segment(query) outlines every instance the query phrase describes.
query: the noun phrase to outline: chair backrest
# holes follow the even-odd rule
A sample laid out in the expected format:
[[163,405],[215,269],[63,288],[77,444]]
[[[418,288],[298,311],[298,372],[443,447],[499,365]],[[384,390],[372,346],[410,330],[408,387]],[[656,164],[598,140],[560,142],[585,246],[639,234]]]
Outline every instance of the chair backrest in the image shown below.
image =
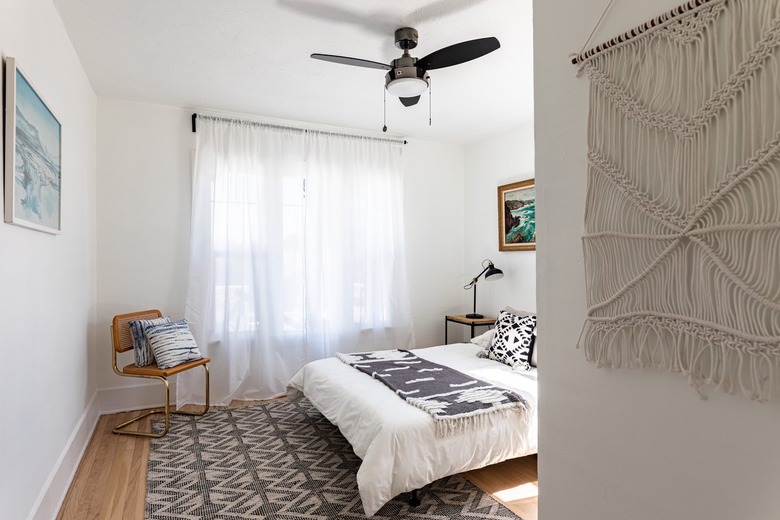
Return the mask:
[[112,339],[113,347],[116,352],[125,352],[133,349],[133,339],[131,330],[129,324],[130,321],[159,318],[163,316],[159,310],[154,309],[118,315],[114,316],[112,323]]

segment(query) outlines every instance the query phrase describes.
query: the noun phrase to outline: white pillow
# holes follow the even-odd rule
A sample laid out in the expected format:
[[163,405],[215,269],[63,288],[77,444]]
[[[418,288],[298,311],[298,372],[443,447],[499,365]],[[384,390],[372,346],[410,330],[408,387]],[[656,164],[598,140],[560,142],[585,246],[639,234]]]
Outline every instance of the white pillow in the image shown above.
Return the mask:
[[508,312],[515,315],[520,317],[531,316],[535,316],[536,314],[535,312],[529,311],[518,310],[514,309],[508,306],[503,309],[503,311]]
[[497,329],[493,328],[480,335],[475,337],[470,340],[473,344],[477,345],[484,349],[489,348]]

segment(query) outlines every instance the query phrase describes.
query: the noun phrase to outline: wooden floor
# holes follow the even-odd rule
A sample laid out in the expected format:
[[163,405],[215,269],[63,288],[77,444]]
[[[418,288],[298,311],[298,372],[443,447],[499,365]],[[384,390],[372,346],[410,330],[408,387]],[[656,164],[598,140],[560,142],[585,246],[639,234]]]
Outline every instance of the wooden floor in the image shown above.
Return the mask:
[[[117,425],[135,416],[139,412],[131,412],[102,416],[99,421],[58,515],[58,520],[144,520],[146,482],[146,474],[150,443],[149,439],[113,434],[112,429]],[[496,465],[465,473],[466,478],[512,510],[524,520],[537,520],[537,480],[536,455],[510,460]],[[230,407],[244,406],[247,402],[233,402]]]
[[502,503],[524,520],[538,520],[538,495],[537,454],[510,460],[484,468],[467,472],[463,474],[473,483]]

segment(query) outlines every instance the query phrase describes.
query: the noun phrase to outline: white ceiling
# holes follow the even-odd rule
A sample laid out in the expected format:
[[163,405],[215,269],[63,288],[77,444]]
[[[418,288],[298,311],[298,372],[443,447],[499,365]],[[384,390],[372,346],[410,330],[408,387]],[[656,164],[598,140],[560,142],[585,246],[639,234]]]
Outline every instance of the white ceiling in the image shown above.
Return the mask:
[[394,29],[410,25],[419,31],[419,45],[411,54],[420,57],[460,41],[491,36],[498,37],[502,48],[481,58],[454,67],[430,71],[432,86],[432,126],[428,126],[429,101],[425,95],[415,107],[403,107],[395,96],[387,95],[387,133],[423,139],[466,144],[525,123],[533,119],[532,0],[53,0],[98,96],[186,107],[192,107],[381,132],[383,116],[384,71],[329,63],[309,58],[313,52],[348,56],[387,63],[402,54],[393,44]]

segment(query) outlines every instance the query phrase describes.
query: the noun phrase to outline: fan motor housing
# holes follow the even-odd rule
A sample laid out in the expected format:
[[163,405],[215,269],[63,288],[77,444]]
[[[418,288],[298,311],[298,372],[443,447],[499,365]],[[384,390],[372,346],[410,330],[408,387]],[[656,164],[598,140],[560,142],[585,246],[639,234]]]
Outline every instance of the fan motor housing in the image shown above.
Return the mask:
[[414,49],[417,45],[418,41],[418,31],[413,28],[406,27],[404,28],[400,28],[395,31],[395,46],[404,50]]

